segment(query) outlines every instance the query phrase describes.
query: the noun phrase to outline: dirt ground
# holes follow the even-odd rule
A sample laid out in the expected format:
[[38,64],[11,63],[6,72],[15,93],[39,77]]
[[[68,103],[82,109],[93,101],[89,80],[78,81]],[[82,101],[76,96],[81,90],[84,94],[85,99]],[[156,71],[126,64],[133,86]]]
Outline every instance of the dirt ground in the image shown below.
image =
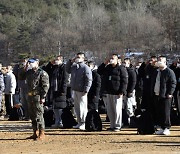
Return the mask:
[[171,136],[144,135],[137,135],[135,128],[124,128],[119,132],[112,132],[106,131],[105,127],[109,127],[109,123],[103,122],[103,131],[99,132],[85,132],[72,129],[53,129],[47,128],[46,131],[47,137],[45,141],[40,141],[26,140],[26,137],[30,136],[32,132],[31,127],[31,123],[24,121],[0,121],[0,154],[5,154],[3,153],[12,154],[10,153],[17,154],[23,153],[21,154],[29,153],[34,154],[38,153],[47,154],[85,154],[83,153],[89,154],[93,153],[98,154],[132,154],[130,153],[141,154],[147,153],[152,154],[163,154],[167,153],[178,154],[180,153],[180,126],[173,126],[171,130]]

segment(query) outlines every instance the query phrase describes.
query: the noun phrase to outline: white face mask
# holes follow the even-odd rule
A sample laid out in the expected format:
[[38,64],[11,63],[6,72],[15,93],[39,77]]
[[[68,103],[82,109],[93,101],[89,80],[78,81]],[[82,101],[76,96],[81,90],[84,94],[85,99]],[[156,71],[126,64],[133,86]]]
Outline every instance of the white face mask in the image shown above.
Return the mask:
[[27,70],[27,71],[32,69],[32,66],[29,64],[26,70]]
[[161,68],[167,67],[166,66],[166,64],[160,61],[156,62],[158,63],[157,66]]
[[138,65],[137,64],[136,69],[139,69],[141,67]]
[[110,59],[110,64],[115,64],[115,60],[114,59]]
[[32,69],[37,68],[37,67],[36,63],[30,63],[27,69],[28,70]]
[[26,66],[26,62],[22,62],[21,64],[23,67]]
[[124,63],[125,68],[126,67],[130,67],[130,64],[128,63]]
[[79,63],[82,62],[80,58],[76,58],[75,61],[75,63]]
[[95,66],[91,65],[89,66],[92,71],[94,68],[94,67]]
[[154,66],[158,68],[159,68],[159,62],[156,62]]
[[179,68],[180,67],[180,63],[177,63],[177,67]]
[[62,62],[58,60],[56,60],[54,64],[54,65],[58,65],[62,64]]

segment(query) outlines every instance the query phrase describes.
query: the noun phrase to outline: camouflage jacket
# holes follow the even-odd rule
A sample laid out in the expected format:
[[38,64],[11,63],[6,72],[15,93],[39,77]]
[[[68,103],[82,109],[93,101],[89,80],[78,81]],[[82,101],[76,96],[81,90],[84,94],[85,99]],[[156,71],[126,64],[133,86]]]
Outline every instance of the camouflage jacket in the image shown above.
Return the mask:
[[0,72],[0,95],[3,91],[4,93],[5,88],[4,79],[4,77],[1,71]]
[[40,97],[41,99],[46,97],[49,87],[49,77],[47,73],[43,70],[41,68],[37,68],[39,69],[35,71],[32,69],[27,71],[26,74],[26,80],[28,89],[28,93],[31,93],[33,95],[40,95]]

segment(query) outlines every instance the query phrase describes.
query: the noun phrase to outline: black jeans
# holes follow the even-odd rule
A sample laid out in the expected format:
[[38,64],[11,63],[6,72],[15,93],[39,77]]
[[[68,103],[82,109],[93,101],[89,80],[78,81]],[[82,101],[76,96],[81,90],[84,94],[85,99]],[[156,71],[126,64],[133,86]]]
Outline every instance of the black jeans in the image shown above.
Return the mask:
[[180,114],[180,98],[179,100],[180,95],[180,91],[176,90],[173,95],[174,97],[174,104],[177,109],[178,113],[179,116]]
[[10,115],[12,107],[12,101],[11,103],[12,99],[12,95],[8,94],[5,94],[5,100],[6,114],[9,115]]
[[171,126],[170,115],[171,109],[171,105],[172,99],[170,98],[159,98],[158,104],[159,118],[160,125],[162,129],[168,128],[168,130]]
[[149,107],[151,115],[152,116],[153,124],[156,125],[160,125],[160,121],[159,106],[160,106],[159,102],[160,104],[159,100],[159,96],[154,95],[150,100],[151,100],[149,104],[149,105],[148,109]]

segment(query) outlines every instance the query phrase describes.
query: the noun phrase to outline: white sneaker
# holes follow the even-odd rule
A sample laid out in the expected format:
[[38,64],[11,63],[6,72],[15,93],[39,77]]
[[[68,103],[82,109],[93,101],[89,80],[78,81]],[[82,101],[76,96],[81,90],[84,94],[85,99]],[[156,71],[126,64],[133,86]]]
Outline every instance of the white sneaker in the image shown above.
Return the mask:
[[164,130],[162,129],[159,130],[154,133],[157,135],[163,135]]
[[4,116],[0,116],[0,120],[4,120]]
[[85,130],[85,123],[84,123],[80,125],[79,129],[81,130]]
[[114,128],[113,131],[118,132],[120,131],[120,128]]
[[74,129],[79,129],[81,125],[79,122],[76,126],[73,126]]
[[63,128],[63,124],[59,124],[59,128]]
[[163,132],[164,135],[170,135],[170,130],[166,128],[165,128]]

